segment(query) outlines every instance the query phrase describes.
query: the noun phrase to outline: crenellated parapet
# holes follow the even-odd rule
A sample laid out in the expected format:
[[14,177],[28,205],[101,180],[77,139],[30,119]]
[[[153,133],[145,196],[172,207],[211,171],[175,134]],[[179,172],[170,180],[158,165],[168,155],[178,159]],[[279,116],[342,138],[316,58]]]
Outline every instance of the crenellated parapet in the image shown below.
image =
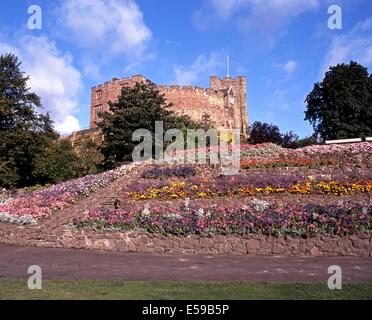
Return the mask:
[[163,93],[175,94],[184,95],[204,95],[211,96],[222,97],[225,95],[224,94],[216,90],[211,89],[209,88],[205,88],[197,86],[193,87],[194,86],[190,86],[170,85],[169,86],[163,85],[157,85],[158,90]]

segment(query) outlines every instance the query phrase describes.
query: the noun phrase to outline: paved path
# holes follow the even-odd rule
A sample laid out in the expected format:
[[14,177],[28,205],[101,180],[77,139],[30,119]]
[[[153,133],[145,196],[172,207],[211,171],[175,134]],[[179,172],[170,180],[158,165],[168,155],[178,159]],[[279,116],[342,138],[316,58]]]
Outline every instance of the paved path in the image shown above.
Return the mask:
[[343,271],[343,283],[372,283],[372,258],[342,257],[328,258],[268,257],[230,256],[179,256],[175,255],[167,256],[148,254],[129,254],[117,252],[85,251],[87,250],[14,247],[0,245],[0,278],[26,278],[28,265],[41,265],[43,272],[43,278],[56,280],[65,279],[111,279],[134,280],[216,281],[278,282],[326,282],[329,276],[326,271],[330,265],[340,265]]

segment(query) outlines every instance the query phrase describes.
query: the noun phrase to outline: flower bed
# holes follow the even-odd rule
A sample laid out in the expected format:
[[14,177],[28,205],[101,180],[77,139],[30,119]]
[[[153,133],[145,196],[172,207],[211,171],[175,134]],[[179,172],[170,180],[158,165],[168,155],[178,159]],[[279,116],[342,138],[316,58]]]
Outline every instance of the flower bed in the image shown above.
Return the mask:
[[321,155],[328,154],[332,155],[339,154],[361,154],[359,153],[366,154],[372,154],[372,143],[368,142],[363,142],[359,143],[350,144],[334,145],[316,145],[307,147],[299,149],[293,151],[297,153],[302,153],[310,155]]
[[133,200],[148,200],[153,199],[170,200],[174,199],[215,197],[239,195],[244,196],[253,196],[259,194],[267,195],[272,194],[281,194],[285,193],[294,194],[325,194],[338,196],[346,194],[359,193],[372,193],[372,181],[367,177],[360,177],[357,179],[352,179],[345,177],[339,177],[333,180],[324,180],[319,177],[306,177],[299,175],[261,175],[257,174],[247,175],[240,174],[235,176],[222,176],[215,178],[205,178],[193,177],[183,180],[177,180],[171,179],[147,183],[133,184],[128,187],[128,192],[124,195]]
[[315,160],[308,157],[301,157],[295,158],[285,157],[283,158],[266,160],[260,159],[261,160],[256,159],[247,161],[243,161],[240,168],[245,169],[267,168],[286,167],[302,167],[315,168],[321,166],[328,165],[332,165],[336,163],[336,161],[332,159]]
[[368,142],[363,142],[359,143],[338,145],[315,145],[303,148],[295,149],[286,149],[271,143],[255,145],[247,145],[245,144],[241,145],[241,155],[243,158],[254,159],[265,159],[269,155],[271,159],[275,159],[283,157],[292,156],[296,157],[317,156],[343,156],[347,155],[364,154],[372,154],[372,143]]
[[61,183],[33,192],[24,194],[14,199],[10,202],[4,205],[0,205],[0,221],[24,224],[35,224],[38,219],[44,218],[49,216],[54,212],[62,209],[76,202],[79,198],[87,196],[107,186],[117,178],[126,174],[136,165],[134,164],[123,166],[115,170],[108,171],[97,175],[90,175],[77,179]]
[[259,158],[266,157],[270,154],[270,157],[277,157],[285,155],[291,152],[293,150],[283,148],[279,146],[272,143],[266,143],[262,144],[252,145],[247,144],[243,144],[240,146],[241,152],[240,151],[241,157],[254,158]]
[[84,217],[80,219],[75,219],[73,223],[75,227],[111,231],[124,231],[131,230],[169,235],[169,234],[185,236],[190,235],[210,236],[219,235],[235,235],[258,234],[272,236],[285,235],[299,237],[313,237],[318,234],[344,236],[360,233],[372,233],[372,206],[366,207],[355,204],[347,207],[341,206],[328,206],[324,207],[315,205],[300,206],[274,207],[264,201],[254,200],[248,205],[238,203],[221,206],[208,205],[203,207],[192,205],[187,201],[178,208],[171,208],[164,206],[157,207],[141,206],[133,207],[128,210],[117,210],[99,209],[91,211]]
[[195,176],[196,172],[195,168],[194,168],[190,166],[179,166],[181,167],[175,166],[177,167],[156,167],[148,169],[143,172],[141,176],[142,178],[151,179],[158,179],[172,177],[181,177],[185,178],[191,176]]

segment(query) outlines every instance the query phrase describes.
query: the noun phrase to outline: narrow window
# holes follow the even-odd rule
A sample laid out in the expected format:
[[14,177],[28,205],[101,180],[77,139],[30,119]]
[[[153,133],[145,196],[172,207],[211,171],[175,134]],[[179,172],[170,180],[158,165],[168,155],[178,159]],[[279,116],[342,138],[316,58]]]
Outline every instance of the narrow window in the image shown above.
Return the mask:
[[100,118],[100,114],[103,112],[103,108],[102,105],[98,105],[100,106],[95,107],[95,119],[99,119]]

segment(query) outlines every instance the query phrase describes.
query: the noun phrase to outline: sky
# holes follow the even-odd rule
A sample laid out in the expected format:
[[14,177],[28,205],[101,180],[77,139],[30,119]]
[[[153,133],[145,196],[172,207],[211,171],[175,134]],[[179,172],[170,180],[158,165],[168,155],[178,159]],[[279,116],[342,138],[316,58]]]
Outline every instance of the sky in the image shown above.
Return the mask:
[[[235,77],[241,75],[247,77],[247,96],[249,120],[275,123],[284,132],[292,130],[302,138],[314,132],[309,123],[304,121],[305,99],[315,83],[321,81],[330,66],[355,60],[372,70],[372,2],[368,0],[155,0],[2,0],[0,4],[0,54],[11,53],[16,54],[22,62],[21,68],[30,78],[28,86],[42,98],[43,112],[50,112],[58,131],[63,134],[89,127],[90,88],[115,77],[121,78],[141,74],[158,84],[176,84],[208,87],[210,75],[227,76],[226,56],[230,56],[230,76]],[[328,12],[330,5],[338,5],[342,12],[341,29],[329,29],[328,22],[334,12]],[[33,5],[38,5],[41,10],[41,29],[30,28],[29,20],[35,25]]]

